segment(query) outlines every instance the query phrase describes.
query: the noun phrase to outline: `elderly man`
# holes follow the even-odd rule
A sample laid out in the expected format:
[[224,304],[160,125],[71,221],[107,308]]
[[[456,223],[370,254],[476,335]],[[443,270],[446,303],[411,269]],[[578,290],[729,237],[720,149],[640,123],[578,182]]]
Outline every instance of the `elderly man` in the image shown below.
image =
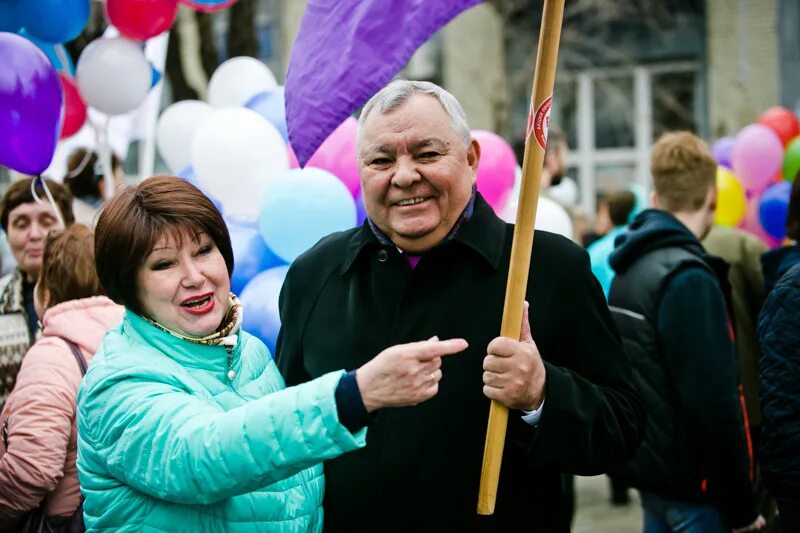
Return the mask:
[[[390,344],[430,338],[466,337],[470,346],[464,353],[443,360],[441,371],[427,377],[438,384],[438,395],[417,407],[372,412],[370,397],[359,394],[359,382],[373,377],[350,373],[351,387],[338,399],[363,406],[361,424],[369,424],[366,449],[326,463],[326,530],[337,531],[504,529],[566,532],[569,522],[560,473],[599,474],[625,461],[636,449],[643,431],[644,415],[640,400],[630,385],[631,376],[601,290],[590,270],[586,253],[566,239],[546,232],[537,232],[527,295],[530,305],[530,327],[525,316],[522,341],[496,337],[500,328],[513,228],[499,219],[474,188],[481,147],[471,137],[463,110],[453,96],[431,83],[395,81],[371,98],[361,114],[358,146],[363,195],[369,217],[363,226],[325,238],[292,264],[284,285],[280,303],[283,327],[277,345],[277,362],[288,384],[300,383],[337,368],[353,369]],[[490,517],[477,516],[476,505],[490,397],[511,408],[496,514]]]

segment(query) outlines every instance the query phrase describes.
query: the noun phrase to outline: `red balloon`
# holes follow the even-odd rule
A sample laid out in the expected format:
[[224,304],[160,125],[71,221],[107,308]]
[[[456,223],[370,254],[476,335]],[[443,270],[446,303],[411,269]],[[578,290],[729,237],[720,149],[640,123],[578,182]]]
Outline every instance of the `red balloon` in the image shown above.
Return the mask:
[[143,41],[169,30],[175,20],[177,14],[178,0],[107,0],[106,7],[107,18],[120,32],[124,36],[136,40]]
[[72,136],[80,130],[86,121],[87,115],[87,107],[83,100],[75,81],[67,75],[62,72],[58,72],[58,76],[61,83],[64,97],[63,102],[64,108],[63,119],[59,138],[63,139]]
[[800,133],[800,125],[797,118],[793,112],[781,106],[776,106],[768,109],[762,113],[758,120],[759,123],[770,128],[778,135],[785,146]]

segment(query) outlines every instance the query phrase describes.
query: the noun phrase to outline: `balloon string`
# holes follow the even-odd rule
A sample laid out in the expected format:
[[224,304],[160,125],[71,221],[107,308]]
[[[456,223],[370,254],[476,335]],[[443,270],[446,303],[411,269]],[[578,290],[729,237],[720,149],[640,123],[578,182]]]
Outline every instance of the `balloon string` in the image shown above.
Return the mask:
[[77,167],[73,170],[66,174],[65,178],[70,179],[75,177],[81,174],[88,164],[91,158],[92,154],[91,150],[85,150],[85,153],[81,161]]
[[66,52],[62,44],[58,44],[53,47],[63,70],[68,76],[72,77],[69,67],[70,64],[66,54]]
[[108,137],[108,133],[111,116],[107,116],[105,123],[101,128],[95,128],[97,139],[98,150],[103,170],[105,185],[105,200],[110,200],[113,196],[115,192],[115,186],[113,174],[111,153],[111,149]]
[[65,229],[66,227],[61,210],[55,201],[45,179],[42,178],[41,175],[37,175],[31,182],[31,192],[34,199],[37,203],[43,203],[43,201],[36,192],[36,187],[37,183],[40,183],[44,191],[48,201],[55,213],[58,222],[61,229]]

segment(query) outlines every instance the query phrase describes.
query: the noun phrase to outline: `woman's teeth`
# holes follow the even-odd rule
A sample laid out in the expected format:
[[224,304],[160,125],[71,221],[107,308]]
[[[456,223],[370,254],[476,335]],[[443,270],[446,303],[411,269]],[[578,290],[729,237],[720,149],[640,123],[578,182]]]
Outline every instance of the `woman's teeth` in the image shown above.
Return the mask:
[[199,300],[192,301],[184,303],[183,305],[187,307],[194,307],[192,308],[200,307],[204,305],[209,301],[211,297],[207,296]]

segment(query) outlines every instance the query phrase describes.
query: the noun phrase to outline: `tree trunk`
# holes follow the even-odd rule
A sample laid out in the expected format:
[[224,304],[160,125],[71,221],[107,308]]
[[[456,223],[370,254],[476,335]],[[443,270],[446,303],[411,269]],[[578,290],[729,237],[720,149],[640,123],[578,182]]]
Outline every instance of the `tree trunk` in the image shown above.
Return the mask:
[[255,6],[255,0],[240,0],[232,5],[229,12],[228,52],[230,57],[245,56],[258,57],[259,47],[256,33],[255,22],[256,11]]
[[176,102],[181,100],[198,99],[198,93],[193,89],[189,85],[184,74],[181,56],[181,41],[177,24],[170,29],[165,69],[166,73],[172,92],[173,101]]
[[207,13],[195,12],[200,42],[200,52],[203,69],[209,79],[219,64],[219,55],[217,49],[212,26],[213,21],[211,13]]

